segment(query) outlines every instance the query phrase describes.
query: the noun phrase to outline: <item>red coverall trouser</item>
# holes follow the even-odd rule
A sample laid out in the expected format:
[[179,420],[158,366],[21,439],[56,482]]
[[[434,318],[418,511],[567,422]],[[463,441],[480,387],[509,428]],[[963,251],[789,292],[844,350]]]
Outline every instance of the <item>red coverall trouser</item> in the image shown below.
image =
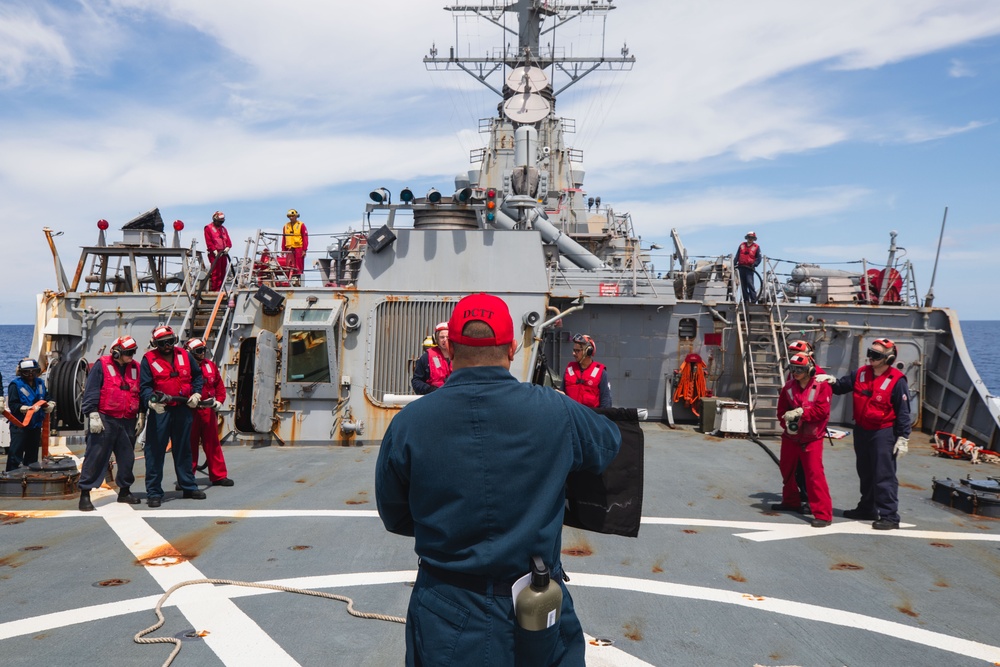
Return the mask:
[[216,415],[212,408],[199,408],[192,410],[193,420],[191,431],[191,443],[193,470],[197,469],[199,458],[199,444],[203,447],[208,465],[210,481],[215,482],[228,477],[227,469],[218,435]]
[[798,507],[801,501],[798,487],[795,477],[795,468],[801,460],[805,475],[806,489],[814,519],[832,522],[832,501],[825,475],[822,459],[824,440],[818,439],[809,443],[804,447],[792,441],[785,435],[782,439],[780,457],[780,471],[783,479],[782,504]]
[[210,276],[210,287],[209,291],[215,292],[219,291],[224,281],[229,261],[228,255],[221,255],[215,265]]

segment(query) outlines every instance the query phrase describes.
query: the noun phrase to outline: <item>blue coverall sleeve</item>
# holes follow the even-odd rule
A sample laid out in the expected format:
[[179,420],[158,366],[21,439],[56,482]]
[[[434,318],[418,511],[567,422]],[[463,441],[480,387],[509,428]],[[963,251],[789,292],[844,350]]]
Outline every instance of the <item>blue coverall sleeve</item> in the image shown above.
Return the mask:
[[618,427],[608,418],[568,398],[564,403],[570,411],[576,435],[580,446],[579,457],[575,456],[573,469],[598,474],[602,473],[618,454],[621,444],[621,433]]
[[145,410],[148,403],[154,392],[152,371],[146,358],[143,358],[140,364],[140,395],[141,409]]
[[382,440],[376,465],[375,484],[377,510],[387,531],[404,536],[414,536],[414,522],[409,503],[409,481],[408,474],[402,454],[402,444],[394,442],[391,422]]
[[600,393],[599,396],[599,407],[604,408],[611,408],[612,406],[611,388],[608,374],[605,369],[602,373],[601,380],[599,386]]
[[98,411],[100,400],[100,395],[103,384],[103,364],[99,361],[92,366],[88,374],[82,399],[81,409],[85,415]]
[[910,410],[908,385],[905,375],[894,385],[891,400],[896,416],[893,426],[893,432],[895,437],[909,438],[912,427]]
[[191,369],[192,379],[192,393],[201,393],[204,386],[204,376],[199,363],[198,364],[186,350],[184,352],[187,356],[189,365]]
[[430,378],[429,354],[425,351],[417,360],[414,364],[413,375],[411,379],[411,386],[416,394],[425,395],[434,391],[435,387],[428,382]]
[[851,371],[848,375],[843,376],[836,381],[832,386],[832,391],[833,395],[841,395],[851,393],[854,388],[854,381],[857,375],[857,369]]

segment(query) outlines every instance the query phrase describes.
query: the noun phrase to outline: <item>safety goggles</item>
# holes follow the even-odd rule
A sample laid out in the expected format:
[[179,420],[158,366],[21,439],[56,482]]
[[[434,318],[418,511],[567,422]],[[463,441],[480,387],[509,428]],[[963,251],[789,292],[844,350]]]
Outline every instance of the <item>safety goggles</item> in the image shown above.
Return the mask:
[[887,359],[889,355],[870,348],[867,352],[867,358],[876,361]]
[[793,374],[803,374],[809,371],[807,367],[794,366],[789,370]]

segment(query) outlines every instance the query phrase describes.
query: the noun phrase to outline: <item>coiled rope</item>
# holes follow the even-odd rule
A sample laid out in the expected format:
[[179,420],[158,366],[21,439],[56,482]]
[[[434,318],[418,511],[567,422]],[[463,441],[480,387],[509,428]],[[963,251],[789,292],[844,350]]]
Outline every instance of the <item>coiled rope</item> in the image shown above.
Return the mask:
[[152,626],[137,633],[133,638],[135,643],[142,644],[173,643],[175,647],[161,667],[168,667],[179,653],[182,647],[182,640],[175,637],[143,637],[162,627],[165,621],[161,608],[172,593],[185,586],[200,584],[218,584],[257,588],[294,593],[337,600],[347,603],[347,612],[355,617],[393,622],[405,624],[404,618],[374,613],[356,611],[353,606],[353,600],[348,597],[332,593],[288,587],[280,585],[216,579],[198,579],[178,583],[166,591],[156,604],[154,610],[158,618],[158,622]]

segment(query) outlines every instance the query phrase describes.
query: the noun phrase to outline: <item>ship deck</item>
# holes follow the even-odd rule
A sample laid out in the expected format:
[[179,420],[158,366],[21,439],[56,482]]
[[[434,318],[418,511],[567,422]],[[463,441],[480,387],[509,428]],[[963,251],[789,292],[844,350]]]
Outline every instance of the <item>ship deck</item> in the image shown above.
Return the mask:
[[[780,500],[780,478],[775,464],[761,448],[746,439],[722,439],[646,423],[644,521],[638,539],[615,537],[566,528],[564,532],[564,564],[583,628],[589,637],[611,640],[610,646],[588,646],[588,665],[979,665],[1000,663],[995,611],[1000,607],[1000,520],[971,516],[930,501],[932,478],[998,475],[1000,467],[936,458],[925,435],[915,435],[899,469],[901,530],[881,532],[838,516],[858,500],[850,437],[825,448],[826,467],[837,516],[828,529],[811,528],[807,517],[769,512],[768,504]],[[107,666],[163,663],[172,646],[133,644],[133,635],[155,623],[154,605],[176,583],[204,578],[280,585],[348,595],[359,610],[404,617],[416,565],[411,539],[386,533],[375,512],[373,471],[378,448],[226,446],[227,462],[236,487],[209,487],[207,501],[186,500],[169,491],[161,509],[115,504],[113,490],[94,491],[96,513],[79,513],[75,498],[0,498],[0,650],[5,665],[100,664]],[[179,589],[164,603],[165,626],[149,635],[183,638],[183,648],[174,665],[393,665],[403,663],[403,625],[349,616],[342,601],[233,585],[192,585]],[[136,488],[142,488],[140,458]]]

